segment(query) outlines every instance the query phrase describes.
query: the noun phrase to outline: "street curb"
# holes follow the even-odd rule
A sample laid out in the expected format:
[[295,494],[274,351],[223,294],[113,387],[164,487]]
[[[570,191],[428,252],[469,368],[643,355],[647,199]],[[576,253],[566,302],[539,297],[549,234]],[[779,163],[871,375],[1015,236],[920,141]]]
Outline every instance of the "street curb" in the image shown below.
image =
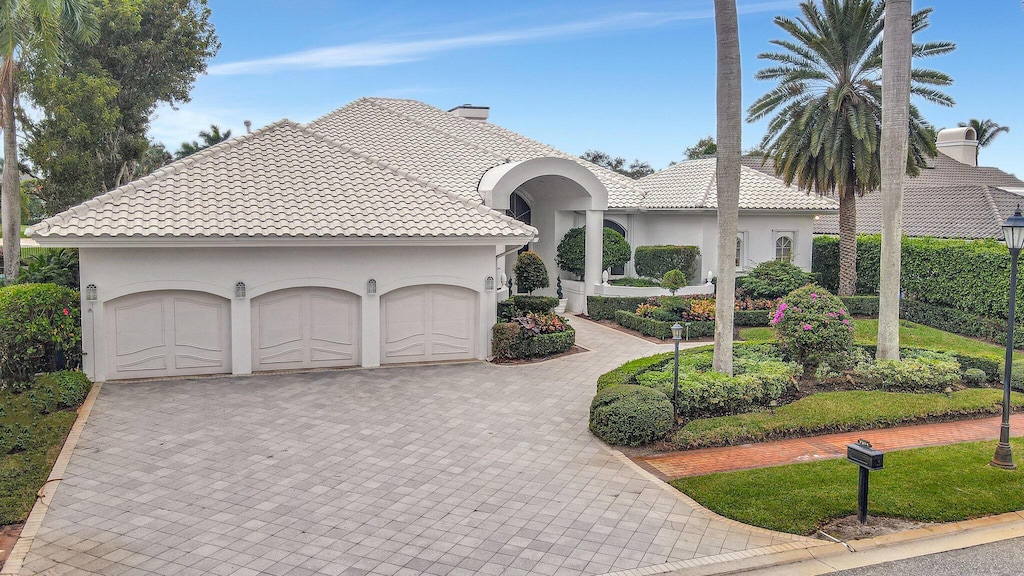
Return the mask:
[[78,415],[67,437],[46,481],[40,491],[37,499],[33,506],[17,541],[13,547],[8,558],[0,572],[0,576],[16,576],[20,571],[37,535],[49,506],[57,491],[102,386],[102,381],[92,384],[90,392],[78,411]]

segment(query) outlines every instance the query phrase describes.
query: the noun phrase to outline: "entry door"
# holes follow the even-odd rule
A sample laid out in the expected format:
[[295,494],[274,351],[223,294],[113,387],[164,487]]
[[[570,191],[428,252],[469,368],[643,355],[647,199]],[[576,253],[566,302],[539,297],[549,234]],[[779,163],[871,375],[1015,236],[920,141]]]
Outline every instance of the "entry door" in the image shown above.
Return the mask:
[[383,295],[381,299],[381,363],[397,363],[471,359],[476,357],[477,294],[465,288],[434,285],[403,288]]
[[303,287],[272,292],[252,299],[252,353],[253,371],[353,366],[359,363],[359,298],[353,294],[335,289],[315,287]]

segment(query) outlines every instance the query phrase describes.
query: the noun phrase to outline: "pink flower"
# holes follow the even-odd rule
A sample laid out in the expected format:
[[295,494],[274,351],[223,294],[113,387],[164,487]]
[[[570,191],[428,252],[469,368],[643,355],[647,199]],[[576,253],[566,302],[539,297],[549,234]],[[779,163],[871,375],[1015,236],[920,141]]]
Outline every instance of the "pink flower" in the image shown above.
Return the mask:
[[66,308],[63,309],[63,313],[65,316],[69,315],[69,310]]
[[841,322],[843,322],[843,324],[848,325],[850,324],[849,320],[845,319]]
[[815,293],[811,293],[810,297],[811,295],[812,300],[816,300],[818,297],[819,296]]
[[811,330],[812,328],[810,324],[805,324],[803,327],[804,330],[807,331]]

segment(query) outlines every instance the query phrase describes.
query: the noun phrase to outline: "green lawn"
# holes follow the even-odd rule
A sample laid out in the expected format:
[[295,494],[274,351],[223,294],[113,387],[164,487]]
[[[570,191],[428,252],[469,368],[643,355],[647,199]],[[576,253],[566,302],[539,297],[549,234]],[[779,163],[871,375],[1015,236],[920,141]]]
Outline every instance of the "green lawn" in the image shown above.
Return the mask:
[[[888,427],[919,422],[929,419],[962,419],[974,416],[994,415],[1001,412],[1002,390],[988,388],[971,388],[947,394],[933,393],[928,394],[867,391],[824,392],[815,394],[769,411],[753,412],[735,415],[691,420],[672,437],[680,447],[688,449],[766,441],[787,437],[809,436],[819,434]],[[1017,408],[1024,407],[1024,394],[1013,392],[1012,403]]]
[[[954,521],[1024,509],[1024,471],[1007,471],[987,466],[997,442],[991,441],[891,452],[885,456],[885,470],[870,473],[869,514],[937,522]],[[797,534],[811,534],[829,520],[856,514],[857,467],[843,459],[838,459],[686,478],[673,481],[672,485],[715,512],[744,523]],[[1015,438],[1011,443],[1018,460],[1024,453],[1024,441]]]

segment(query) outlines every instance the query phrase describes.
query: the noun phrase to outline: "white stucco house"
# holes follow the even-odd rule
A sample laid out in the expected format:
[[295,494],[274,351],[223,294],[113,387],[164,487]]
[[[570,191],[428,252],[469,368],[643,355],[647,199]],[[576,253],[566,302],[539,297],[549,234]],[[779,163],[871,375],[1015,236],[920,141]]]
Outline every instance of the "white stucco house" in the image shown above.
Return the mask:
[[[570,227],[586,226],[586,276],[582,282],[562,281],[576,293],[571,309],[583,312],[586,295],[602,292],[600,258],[603,226],[617,226],[631,244],[691,244],[701,247],[703,274],[715,260],[715,214],[714,159],[683,162],[638,182],[487,122],[488,109],[463,105],[447,112],[416,101],[367,98],[353,102],[304,126],[285,120],[209,148],[31,227],[29,234],[41,245],[80,248],[85,370],[95,380],[210,374],[488,358],[497,300],[507,295],[501,283],[521,246],[529,245],[544,258],[555,285],[554,247]],[[834,202],[802,193],[757,170],[743,168],[737,262],[741,269],[778,255],[809,269],[814,217],[837,210]]]

